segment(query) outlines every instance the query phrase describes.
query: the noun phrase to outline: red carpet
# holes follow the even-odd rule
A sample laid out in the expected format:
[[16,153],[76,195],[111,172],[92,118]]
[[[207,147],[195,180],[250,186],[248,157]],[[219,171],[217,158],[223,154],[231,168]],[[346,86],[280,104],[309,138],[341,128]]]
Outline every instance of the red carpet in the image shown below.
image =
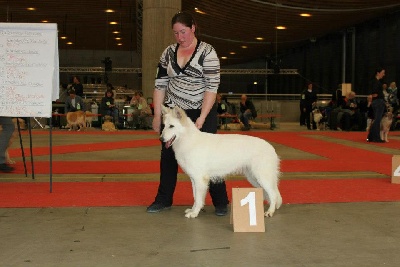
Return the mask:
[[[338,160],[331,160],[327,159],[317,160],[281,160],[281,172],[333,172],[370,171],[390,175],[391,169],[391,155],[380,155],[380,158],[374,158],[372,154],[370,159],[365,152],[365,156],[355,162],[345,158]],[[158,173],[160,169],[158,160],[154,161],[68,161],[68,164],[64,161],[53,161],[53,165],[52,174],[102,174],[106,173],[111,174],[131,174]],[[43,161],[35,161],[35,174],[50,174],[50,169],[49,162]],[[19,162],[15,165],[16,169],[15,173],[24,174],[23,162]],[[28,173],[31,173],[31,165],[28,160],[27,165]]]
[[[142,140],[118,141],[103,143],[75,144],[70,145],[54,146],[52,148],[52,155],[82,152],[91,152],[108,150],[125,149],[129,148],[146,147],[151,146],[160,145],[160,141],[156,139],[146,139]],[[37,156],[50,155],[50,150],[47,146],[45,147],[34,147],[32,150],[34,157]],[[21,156],[21,152],[20,149],[11,149],[9,153],[11,157]],[[30,156],[30,150],[25,147],[25,156]]]
[[[55,182],[53,186],[53,192],[49,193],[49,183],[0,183],[0,207],[85,207],[142,206],[149,205],[154,199],[157,190],[158,182],[75,182],[71,183]],[[280,182],[280,190],[285,204],[322,203],[388,201],[400,201],[400,185],[390,183],[389,179],[354,179],[348,180],[338,179],[336,180],[286,180]],[[179,182],[174,197],[174,205],[193,205],[192,191],[190,182]],[[227,181],[229,198],[233,187],[252,187],[245,181]],[[211,202],[208,194],[206,203],[210,206]]]
[[[271,132],[249,132],[248,134],[260,137],[268,141],[319,156],[319,159],[312,160],[294,159],[281,161],[281,172],[288,172],[363,172],[368,171],[391,176],[391,161],[393,154],[369,151],[368,147],[362,148],[351,147],[348,141],[369,146],[378,146],[383,148],[398,149],[400,155],[400,141],[394,140],[383,144],[365,143],[365,133],[359,132]],[[130,206],[147,205],[152,202],[157,190],[158,182],[53,182],[53,193],[49,193],[49,183],[27,182],[29,183],[0,183],[0,207],[62,207],[85,206]],[[283,180],[279,186],[285,203],[295,204],[302,203],[359,202],[368,201],[400,201],[400,185],[391,184],[389,179],[349,179],[310,180]],[[53,174],[131,174],[159,173],[159,161],[135,161],[129,160],[122,161],[53,161]],[[109,150],[140,147],[161,146],[155,134],[143,133],[148,135],[148,139],[138,140],[80,144],[78,149],[77,145],[65,145],[53,147],[53,154],[61,154]],[[174,205],[191,205],[193,200],[190,182],[179,182],[177,187]],[[35,174],[49,174],[49,160],[35,161]],[[250,187],[246,181],[227,181],[229,195],[232,187]],[[49,154],[49,147],[35,147],[32,153],[37,156]],[[346,140],[347,144],[337,144],[324,140],[321,136],[338,139]],[[17,162],[16,167],[16,174],[23,174],[23,162]],[[20,149],[13,149],[10,153],[12,157],[20,156]],[[118,132],[113,135],[132,134],[131,132]],[[28,172],[31,170],[29,157],[27,158]],[[208,196],[207,204],[211,203]],[[398,131],[393,135],[399,135]]]
[[[281,169],[284,172],[320,172],[343,171],[370,171],[390,175],[391,169],[391,161],[392,155],[370,151],[345,145],[330,143],[324,140],[312,138],[313,135],[319,135],[332,137],[349,141],[360,142],[366,143],[364,138],[366,133],[360,132],[302,132],[298,133],[288,132],[250,132],[249,134],[262,138],[268,141],[280,144],[302,151],[320,156],[323,159],[311,160],[282,160]],[[159,172],[159,164],[158,160],[152,161],[130,161],[129,159],[125,161],[69,161],[69,165],[62,161],[53,161],[53,174],[86,174],[91,173],[95,174],[110,173],[116,174],[123,173],[127,174],[132,173],[155,173]],[[53,155],[82,152],[111,151],[119,149],[159,146],[160,144],[155,135],[149,135],[149,139],[125,141],[111,141],[109,142],[53,146]],[[49,174],[49,160],[40,161],[35,161],[35,174]],[[399,149],[400,155],[400,142],[392,139],[390,143],[378,144],[373,143],[368,145],[395,149]],[[34,156],[38,156],[49,155],[49,147],[38,147],[33,149]],[[21,161],[16,166],[16,173],[22,174],[25,172]],[[10,152],[11,157],[21,156],[20,149],[12,149]],[[29,157],[27,160],[29,172],[31,168]],[[29,156],[29,151],[27,148],[24,153]]]

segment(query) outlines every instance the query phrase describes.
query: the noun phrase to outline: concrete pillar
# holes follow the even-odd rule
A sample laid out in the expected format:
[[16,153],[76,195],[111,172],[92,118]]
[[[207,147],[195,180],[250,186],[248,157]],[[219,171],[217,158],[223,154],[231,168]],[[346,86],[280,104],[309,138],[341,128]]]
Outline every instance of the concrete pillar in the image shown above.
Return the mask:
[[181,10],[181,0],[143,0],[143,17],[142,40],[142,90],[145,98],[152,97],[154,88],[155,77],[158,63],[162,52],[168,45],[174,43],[175,39],[172,32],[171,24],[171,20],[174,15]]

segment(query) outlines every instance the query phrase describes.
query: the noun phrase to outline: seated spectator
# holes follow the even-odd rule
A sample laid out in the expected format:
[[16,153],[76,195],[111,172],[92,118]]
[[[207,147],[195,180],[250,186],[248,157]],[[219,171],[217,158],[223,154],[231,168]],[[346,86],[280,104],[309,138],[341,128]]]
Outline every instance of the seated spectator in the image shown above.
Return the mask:
[[303,110],[306,114],[305,117],[306,125],[308,130],[315,129],[317,129],[316,123],[313,119],[313,114],[312,112],[315,107],[316,109],[317,98],[317,94],[313,87],[313,83],[311,82],[307,82],[307,88],[304,92],[304,105]]
[[152,115],[152,111],[146,100],[142,95],[140,92],[135,92],[134,95],[131,100],[130,105],[135,108],[132,114],[134,129],[150,129],[150,125],[147,122],[147,118]]
[[69,96],[69,91],[67,87],[67,84],[62,84],[59,92],[59,97],[56,101],[56,102],[60,102],[65,103],[67,99]]
[[247,100],[247,97],[244,93],[241,97],[240,106],[240,117],[239,115],[240,120],[244,125],[244,129],[242,130],[248,130],[250,129],[250,125],[249,122],[250,118],[254,118],[253,119],[257,117],[257,112],[253,103],[249,100]]
[[128,95],[125,95],[124,98],[124,104],[126,105],[130,105],[130,103],[132,99],[133,98]]
[[398,99],[399,93],[395,82],[391,82],[388,89],[389,96],[388,101],[389,99],[389,103],[392,107],[394,112],[392,113],[396,114],[400,103],[399,102],[399,97]]
[[[222,95],[219,93],[217,93],[216,96],[217,111],[218,115],[222,115],[229,114],[228,109],[228,105],[225,100],[222,99]],[[222,124],[226,124],[227,120],[227,118],[218,118],[218,126],[220,126]]]
[[80,110],[85,111],[85,105],[84,101],[80,96],[76,95],[76,94],[75,90],[71,89],[70,89],[68,93],[69,95],[66,100],[65,103],[65,111],[64,109],[65,114],[69,112],[79,111]]
[[112,117],[113,117],[114,123],[117,124],[118,122],[119,113],[118,109],[115,105],[114,94],[112,90],[108,89],[105,93],[105,95],[102,99],[100,105],[100,114],[103,116],[108,115]]
[[385,102],[388,103],[389,101],[389,97],[388,86],[386,82],[383,82],[382,85],[382,89],[384,97]]
[[354,91],[350,91],[346,97],[343,100],[341,109],[338,114],[338,123],[342,129],[347,131],[354,130],[365,130],[366,126],[365,120],[365,116],[360,112],[358,101],[356,99],[356,94]]

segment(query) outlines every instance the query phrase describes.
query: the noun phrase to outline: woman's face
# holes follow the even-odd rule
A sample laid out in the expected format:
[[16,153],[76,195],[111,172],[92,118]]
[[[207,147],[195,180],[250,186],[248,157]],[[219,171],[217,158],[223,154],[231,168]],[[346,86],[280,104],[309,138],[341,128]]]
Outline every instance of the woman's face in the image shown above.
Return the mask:
[[178,22],[173,25],[173,31],[177,44],[178,42],[181,47],[188,47],[192,44],[194,37],[195,28],[193,25],[191,28],[184,25]]
[[382,79],[385,75],[385,70],[381,70],[383,71],[377,72],[377,77],[378,79]]
[[107,97],[111,98],[110,97],[112,96],[112,93],[111,92],[107,92]]

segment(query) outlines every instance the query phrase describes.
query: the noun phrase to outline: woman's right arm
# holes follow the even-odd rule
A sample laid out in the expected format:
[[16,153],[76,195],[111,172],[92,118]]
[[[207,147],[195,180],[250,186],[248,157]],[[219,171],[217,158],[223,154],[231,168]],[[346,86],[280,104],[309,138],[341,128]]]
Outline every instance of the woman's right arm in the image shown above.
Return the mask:
[[154,112],[154,116],[152,125],[155,132],[160,133],[161,123],[162,116],[161,111],[161,107],[163,104],[165,96],[165,90],[163,90],[155,89],[153,95]]
[[162,117],[161,106],[164,104],[165,96],[169,81],[169,77],[167,71],[167,67],[169,59],[167,51],[168,51],[168,46],[163,52],[160,58],[159,64],[158,64],[156,77],[155,84],[155,88],[153,94],[154,116],[152,125],[155,132],[160,133],[161,123]]

